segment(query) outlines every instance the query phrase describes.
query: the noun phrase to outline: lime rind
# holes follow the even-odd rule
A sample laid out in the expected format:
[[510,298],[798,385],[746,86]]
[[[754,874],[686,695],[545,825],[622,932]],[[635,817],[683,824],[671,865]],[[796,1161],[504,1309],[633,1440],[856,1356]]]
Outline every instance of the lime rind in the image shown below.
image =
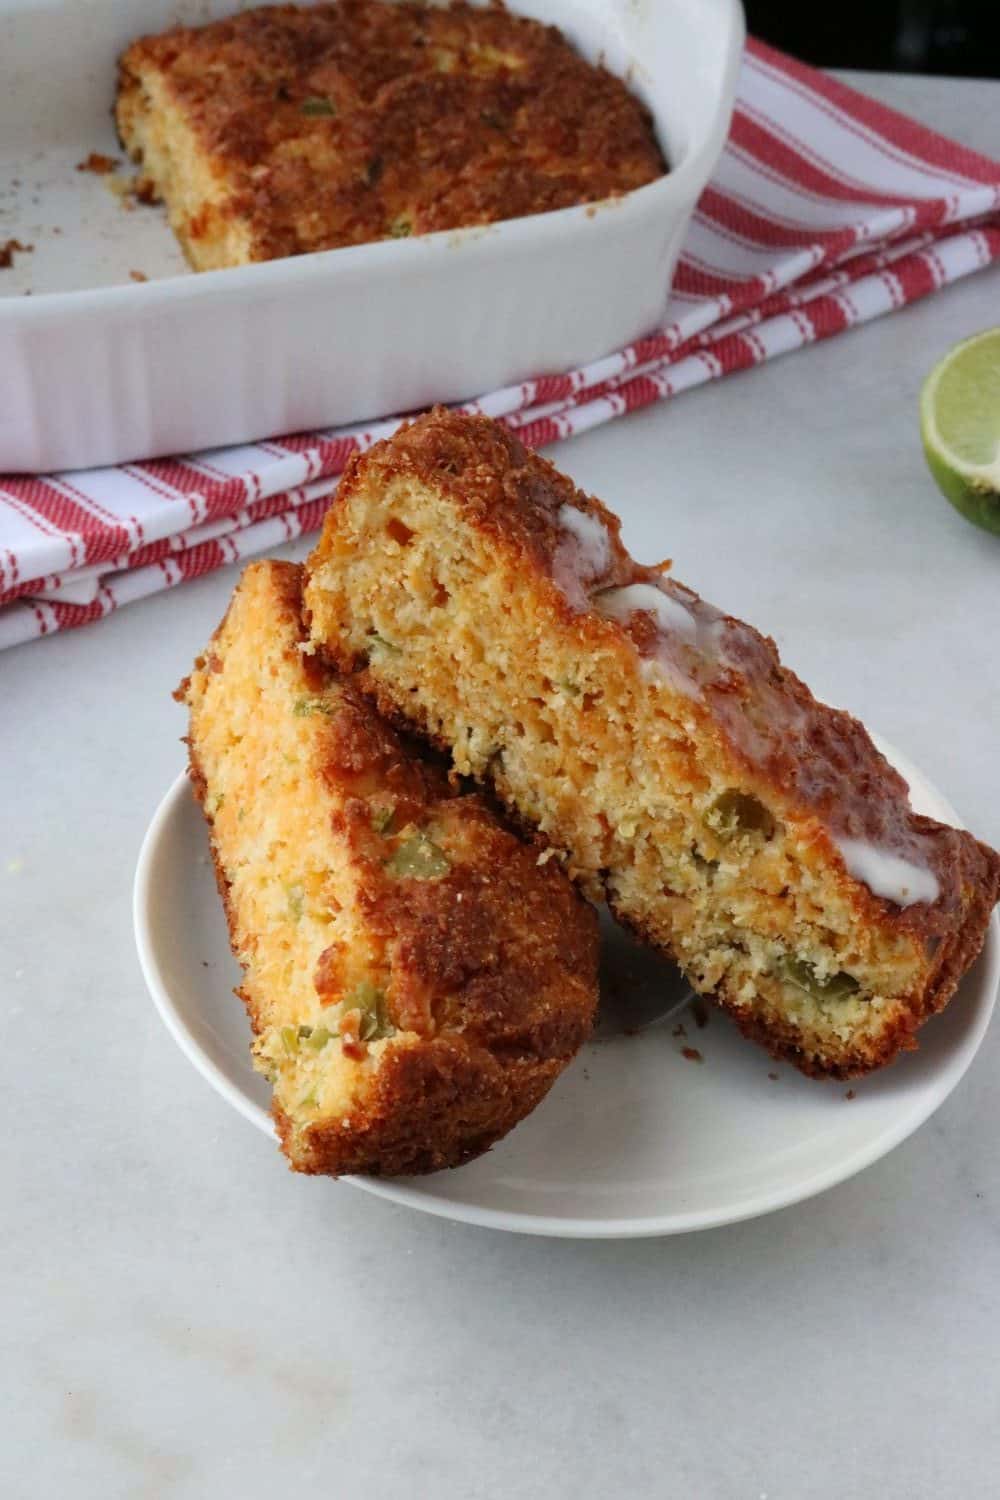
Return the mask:
[[991,329],[957,345],[933,368],[923,386],[920,401],[921,436],[928,465],[941,492],[962,515],[981,528],[1000,535],[1000,329]]
[[981,480],[967,478],[954,470],[925,441],[924,450],[928,465],[939,489],[959,513],[974,524],[1000,536],[1000,486],[986,486]]

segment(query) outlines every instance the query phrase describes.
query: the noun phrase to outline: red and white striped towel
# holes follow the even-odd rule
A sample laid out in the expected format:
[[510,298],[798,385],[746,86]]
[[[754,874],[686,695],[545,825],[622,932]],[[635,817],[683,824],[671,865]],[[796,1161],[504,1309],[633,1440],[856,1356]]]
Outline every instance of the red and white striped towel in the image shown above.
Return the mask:
[[[468,408],[501,418],[531,446],[546,444],[892,311],[1000,258],[1000,166],[756,41],[747,46],[730,138],[712,181],[700,200],[676,272],[665,324],[646,338],[585,368],[533,380],[468,402]],[[0,477],[0,648],[98,619],[123,604],[278,545],[318,526],[337,478],[351,455],[394,429],[393,419],[371,426],[295,436],[237,448],[104,469],[35,477]]]

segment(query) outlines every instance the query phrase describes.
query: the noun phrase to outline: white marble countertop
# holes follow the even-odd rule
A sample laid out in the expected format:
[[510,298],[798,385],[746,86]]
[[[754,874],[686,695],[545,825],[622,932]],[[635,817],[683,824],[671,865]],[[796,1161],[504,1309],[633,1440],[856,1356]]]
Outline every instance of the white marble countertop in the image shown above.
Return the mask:
[[[155,803],[181,763],[182,716],[168,695],[221,613],[234,576],[230,569],[85,629],[0,656],[3,840],[0,960],[7,1139],[2,1165],[4,1268],[0,1298],[0,1493],[11,1500],[239,1499],[326,1495],[348,1500],[673,1496],[690,1500],[993,1497],[999,1460],[1000,1028],[995,1025],[968,1077],[929,1124],[881,1163],[819,1199],[751,1223],[676,1239],[619,1244],[533,1240],[434,1221],[338,1184],[293,1177],[272,1147],[206,1087],[165,1033],[142,986],[131,935],[130,886],[138,844]],[[954,340],[999,320],[1000,280],[995,270],[848,335],[563,444],[553,455],[583,486],[613,500],[627,487],[658,498],[663,544],[684,579],[774,634],[791,664],[826,698],[851,708],[910,754],[983,837],[1000,844],[997,778],[999,541],[968,527],[941,499],[925,474],[915,419],[920,378]],[[1000,84],[867,77],[869,90],[984,151],[996,146]]]

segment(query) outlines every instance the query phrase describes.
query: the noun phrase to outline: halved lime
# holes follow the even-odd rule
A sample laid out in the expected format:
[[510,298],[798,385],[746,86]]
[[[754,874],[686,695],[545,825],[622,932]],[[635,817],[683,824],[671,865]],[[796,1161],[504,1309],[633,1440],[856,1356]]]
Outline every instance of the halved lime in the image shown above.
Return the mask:
[[927,462],[942,493],[969,521],[1000,535],[1000,328],[993,328],[957,344],[933,369],[925,381],[920,398],[921,431]]

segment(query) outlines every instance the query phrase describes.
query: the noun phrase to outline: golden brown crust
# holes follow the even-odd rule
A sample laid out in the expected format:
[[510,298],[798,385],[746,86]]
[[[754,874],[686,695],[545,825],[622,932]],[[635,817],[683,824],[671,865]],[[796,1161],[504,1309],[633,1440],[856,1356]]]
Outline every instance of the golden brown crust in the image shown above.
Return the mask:
[[[781,664],[773,640],[704,604],[694,592],[670,581],[668,585],[693,620],[718,633],[726,648],[720,667],[685,660],[695,686],[687,713],[702,735],[724,745],[731,764],[741,765],[766,803],[794,823],[843,875],[842,886],[855,923],[916,954],[920,980],[904,998],[905,1014],[892,1013],[873,1046],[870,1035],[857,1053],[845,1044],[837,1056],[807,1057],[796,1026],[764,1025],[744,1005],[728,1002],[722,985],[717,996],[745,1029],[774,1053],[817,1076],[851,1077],[878,1067],[909,1046],[921,1021],[943,1008],[982,947],[991,911],[1000,893],[1000,856],[972,836],[912,812],[906,783],[875,747],[863,726],[848,714],[816,701],[805,684]],[[569,480],[495,422],[438,408],[353,460],[341,483],[327,526],[308,567],[314,577],[352,545],[336,522],[356,493],[384,493],[396,477],[448,500],[468,527],[520,578],[539,617],[573,640],[582,660],[598,652],[620,658],[622,672],[634,674],[636,649],[643,658],[654,651],[651,616],[639,613],[622,624],[572,598],[572,582],[560,578],[560,552],[567,538],[558,513],[566,505],[601,522],[609,542],[606,566],[588,582],[591,592],[662,580],[660,571],[637,565],[621,544],[619,522],[599,501],[581,494]],[[840,837],[901,850],[935,875],[939,898],[900,907],[848,876],[836,840]],[[398,697],[376,669],[362,672],[358,680],[388,718],[402,719]],[[415,696],[404,704],[405,719],[445,749],[451,749]],[[324,646],[342,667],[363,668],[364,655],[333,639]],[[505,788],[490,769],[483,777],[505,801]],[[635,917],[619,908],[617,915],[636,928]]]
[[[392,1052],[377,1074],[375,1086],[351,1112],[349,1132],[334,1120],[311,1128],[304,1150],[294,1162],[296,1170],[333,1175],[352,1173],[383,1176],[424,1174],[463,1164],[489,1149],[540,1102],[564,1066],[563,1060],[534,1057],[501,1057],[460,1035],[448,1035]],[[283,1147],[288,1151],[293,1135],[288,1117],[278,1108],[274,1116]]]
[[[480,797],[457,793],[440,767],[417,755],[351,688],[298,648],[305,638],[301,620],[301,569],[290,563],[251,564],[237,590],[257,587],[271,627],[270,649],[291,671],[300,691],[327,693],[322,714],[303,716],[299,733],[311,737],[313,775],[336,795],[327,849],[356,882],[358,935],[372,983],[385,986],[388,1011],[400,1039],[387,1044],[370,1079],[337,1116],[294,1124],[277,1103],[274,1116],[291,1165],[307,1172],[423,1172],[458,1164],[488,1148],[532,1109],[587,1037],[596,1005],[597,934],[595,916],[557,869],[539,868],[536,852],[502,828]],[[189,746],[191,781],[210,828],[213,860],[235,955],[245,963],[255,944],[226,871],[240,852],[240,825],[219,831],[219,795],[205,769],[204,683],[228,668],[223,642],[228,613],[194,670],[177,691],[193,708]],[[450,866],[440,879],[407,879],[392,871],[397,836],[379,828],[372,813],[389,806],[404,837],[431,824]],[[319,1004],[336,1004],[345,986],[338,954],[331,947],[323,953],[314,978]],[[251,959],[247,982],[238,990],[258,1035],[269,1023]],[[359,959],[356,953],[343,955],[357,981]]]
[[[652,181],[666,170],[647,111],[618,78],[580,58],[555,29],[495,8],[386,5],[373,0],[340,0],[328,5],[261,7],[201,28],[182,28],[134,42],[121,58],[117,115],[123,142],[135,155],[140,145],[136,114],[168,105],[177,112],[223,197],[204,195],[178,231],[194,265],[200,264],[199,241],[223,235],[225,218],[247,229],[244,259],[256,260],[506,219],[611,197]],[[177,184],[155,183],[156,192],[169,199]],[[161,102],[150,105],[146,92],[153,82]]]

